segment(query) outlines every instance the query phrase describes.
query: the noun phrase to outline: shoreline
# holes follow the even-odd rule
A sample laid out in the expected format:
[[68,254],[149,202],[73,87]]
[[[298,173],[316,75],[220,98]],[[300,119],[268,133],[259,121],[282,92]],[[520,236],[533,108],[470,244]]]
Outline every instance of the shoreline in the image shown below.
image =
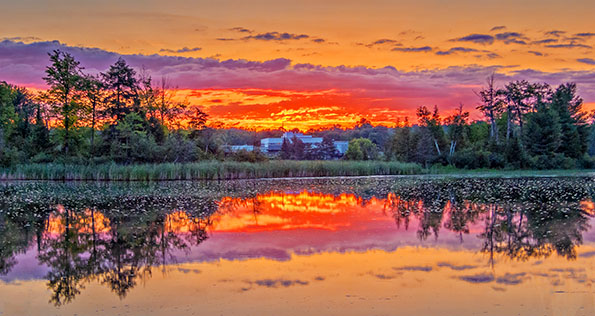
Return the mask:
[[424,168],[416,164],[396,162],[372,161],[280,161],[258,163],[219,161],[211,161],[183,164],[158,164],[126,165],[110,164],[96,165],[28,164],[0,169],[0,182],[21,181],[120,182],[156,182],[179,181],[222,181],[245,180],[282,180],[303,179],[378,178],[390,177],[417,178],[510,178],[533,177],[595,177],[595,169],[563,169],[541,170],[522,169],[518,170],[480,169]]

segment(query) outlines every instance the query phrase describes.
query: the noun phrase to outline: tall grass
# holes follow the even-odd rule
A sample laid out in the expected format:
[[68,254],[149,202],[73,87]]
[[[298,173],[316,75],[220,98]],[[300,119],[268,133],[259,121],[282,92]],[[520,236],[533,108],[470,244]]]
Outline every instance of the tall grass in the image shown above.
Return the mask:
[[11,168],[0,169],[0,179],[7,180],[87,180],[110,181],[154,181],[177,180],[220,180],[266,178],[307,177],[347,176],[392,175],[401,175],[420,174],[426,172],[418,164],[397,162],[367,161],[271,161],[258,163],[240,162],[205,161],[196,163],[180,164],[171,163],[155,164],[121,165],[117,164],[86,165],[42,164],[29,164],[17,165]]

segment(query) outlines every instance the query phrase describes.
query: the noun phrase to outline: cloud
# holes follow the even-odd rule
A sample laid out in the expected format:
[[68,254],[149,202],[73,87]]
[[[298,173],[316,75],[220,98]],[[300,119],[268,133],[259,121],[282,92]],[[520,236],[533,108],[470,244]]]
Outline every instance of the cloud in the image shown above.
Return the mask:
[[317,43],[325,43],[326,41],[325,39],[319,38],[315,38],[317,39],[313,39],[310,41]]
[[446,262],[441,262],[437,264],[440,267],[446,267],[456,271],[461,271],[463,270],[474,269],[478,267],[474,265],[456,265]]
[[506,26],[494,26],[494,27],[489,30],[491,31],[495,31],[502,30],[506,29]]
[[491,274],[482,273],[484,274],[480,274],[463,276],[457,277],[461,280],[472,283],[488,283],[494,281],[495,277]]
[[535,44],[539,45],[544,44],[557,43],[558,41],[558,39],[544,39],[542,40],[532,41],[531,44]]
[[183,48],[175,50],[171,49],[161,49],[160,52],[175,53],[181,53],[196,52],[202,50],[202,48],[198,47],[191,48],[185,47],[184,47]]
[[554,30],[543,33],[547,36],[550,36],[559,37],[565,34],[567,32],[565,31],[557,30]]
[[529,51],[527,52],[536,56],[543,56],[545,55],[541,52],[537,51]]
[[436,51],[435,54],[438,55],[451,55],[457,53],[477,52],[479,51],[476,49],[464,47],[453,47],[449,49],[444,51]]
[[516,285],[522,283],[527,277],[526,278],[526,273],[522,272],[524,273],[517,273],[515,274],[507,273],[504,275],[497,278],[496,277],[496,282],[501,284],[512,285]]
[[485,34],[471,34],[466,36],[454,39],[454,41],[465,42],[471,42],[484,45],[491,44],[493,43],[495,38],[491,35]]
[[510,43],[525,45],[527,44],[525,40],[527,39],[523,34],[516,32],[505,32],[503,33],[499,33],[495,35],[495,38],[500,41],[504,42],[506,44],[512,44]]
[[433,268],[430,266],[404,266],[402,267],[394,267],[393,269],[397,271],[419,271],[428,272],[432,271]]
[[284,33],[276,32],[267,32],[265,33],[261,33],[244,37],[241,39],[248,40],[253,40],[276,41],[295,40],[306,39],[311,36],[304,34],[298,34],[290,33],[282,32]]
[[249,282],[261,286],[271,288],[288,287],[298,285],[307,285],[310,283],[307,281],[298,280],[280,279],[263,279],[261,280],[257,280],[253,282]]
[[565,44],[559,44],[545,45],[545,47],[552,48],[570,48],[568,49],[577,48],[586,48],[591,49],[592,47],[588,45],[582,44],[572,43],[569,43]]
[[392,49],[392,51],[407,52],[431,52],[433,49],[429,46],[424,46],[420,47],[396,47]]
[[228,29],[228,30],[236,32],[245,33],[253,33],[253,30],[248,29],[243,27],[235,27]]
[[6,37],[0,38],[0,41],[6,41],[4,40],[19,42],[26,42],[41,41],[41,38],[32,36],[26,36],[24,37],[18,36],[16,37]]
[[365,44],[366,47],[371,48],[375,46],[382,45],[390,44],[392,45],[399,46],[403,45],[397,41],[393,39],[392,39],[382,38],[384,39],[379,39],[375,41],[368,44]]
[[[579,254],[579,257],[584,258],[588,258],[595,257],[595,251],[589,251],[591,252],[587,252]],[[595,60],[591,59],[591,60],[595,66]]]
[[578,62],[590,65],[595,65],[595,59],[589,58],[581,58],[576,60],[578,61]]
[[589,32],[585,32],[587,33],[578,33],[574,34],[574,36],[579,37],[585,38],[589,38],[595,36],[595,33]]
[[[96,48],[67,46],[56,41],[25,43],[4,40],[0,45],[0,78],[14,84],[42,89],[46,87],[42,78],[49,61],[47,53],[57,48],[70,53],[85,67],[85,72],[95,74],[106,70],[121,56],[133,67],[139,69],[144,67],[151,76],[158,78],[165,76],[181,89],[194,90],[240,91],[266,97],[270,95],[279,100],[272,103],[255,101],[249,106],[239,105],[223,97],[215,96],[211,99],[223,100],[210,106],[209,113],[216,117],[240,116],[255,117],[288,110],[333,106],[340,109],[333,113],[345,113],[344,117],[358,117],[364,114],[375,114],[389,122],[414,111],[419,104],[438,104],[442,111],[450,111],[450,104],[474,104],[477,100],[472,89],[479,89],[491,73],[499,72],[499,83],[515,80],[525,80],[548,83],[554,85],[566,82],[576,82],[581,96],[587,102],[595,102],[595,71],[586,69],[545,72],[529,68],[514,68],[497,65],[485,66],[470,64],[452,67],[406,71],[389,66],[375,68],[362,66],[326,66],[307,63],[295,63],[285,58],[257,61],[237,59],[221,59],[139,54],[122,55]],[[313,96],[306,96],[301,92],[321,92]],[[477,57],[488,58],[484,53],[477,52]],[[285,91],[283,98],[279,98],[279,91]]]

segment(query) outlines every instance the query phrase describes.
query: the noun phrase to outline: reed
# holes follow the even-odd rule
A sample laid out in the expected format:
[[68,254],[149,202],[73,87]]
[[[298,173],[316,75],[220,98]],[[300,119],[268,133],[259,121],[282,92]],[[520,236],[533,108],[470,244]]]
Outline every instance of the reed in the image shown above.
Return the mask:
[[427,172],[417,164],[397,162],[369,161],[282,161],[275,160],[260,163],[221,161],[207,161],[183,164],[172,163],[124,165],[117,164],[83,165],[61,164],[23,164],[8,168],[0,169],[0,179],[5,180],[84,180],[107,181],[156,181],[179,180],[220,180],[270,178],[305,177],[356,176],[385,175],[404,175],[421,174]]

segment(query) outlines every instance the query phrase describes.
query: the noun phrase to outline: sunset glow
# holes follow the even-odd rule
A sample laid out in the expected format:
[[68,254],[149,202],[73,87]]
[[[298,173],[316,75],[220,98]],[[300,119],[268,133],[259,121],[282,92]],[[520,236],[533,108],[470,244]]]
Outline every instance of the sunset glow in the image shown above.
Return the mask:
[[152,1],[148,4],[137,1],[101,5],[69,0],[57,4],[29,5],[31,1],[7,3],[0,16],[4,22],[0,45],[0,79],[33,88],[45,89],[42,79],[49,51],[58,48],[71,52],[90,73],[102,72],[121,55],[133,66],[157,79],[165,77],[180,90],[178,95],[205,109],[213,122],[247,129],[298,128],[303,130],[333,126],[353,126],[362,116],[375,124],[392,126],[406,117],[414,122],[416,106],[437,106],[447,112],[462,103],[472,114],[472,119],[483,119],[475,109],[478,101],[474,93],[483,86],[488,75],[496,71],[499,83],[519,79],[557,84],[567,81],[576,81],[589,110],[595,108],[595,62],[593,52],[595,25],[589,15],[595,8],[591,1],[575,1],[572,5],[550,1],[540,4],[537,11],[532,4],[507,1],[489,4],[462,0],[446,3],[431,0],[390,2],[375,0],[364,5],[357,1],[308,1],[292,4],[269,1],[246,2],[233,0],[218,4]]

